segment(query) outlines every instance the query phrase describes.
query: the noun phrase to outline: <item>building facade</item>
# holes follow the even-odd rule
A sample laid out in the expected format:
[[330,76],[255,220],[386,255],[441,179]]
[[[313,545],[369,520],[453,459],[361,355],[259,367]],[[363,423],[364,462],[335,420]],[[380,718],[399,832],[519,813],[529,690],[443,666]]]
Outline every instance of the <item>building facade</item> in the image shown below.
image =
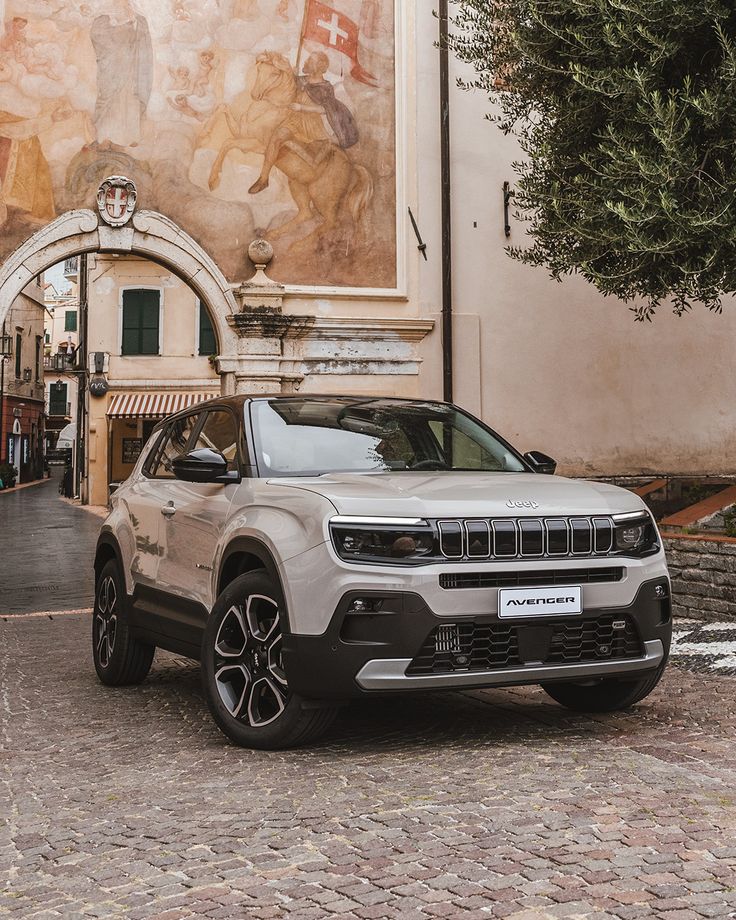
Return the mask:
[[9,463],[16,470],[16,483],[28,482],[43,477],[45,418],[44,393],[44,313],[43,292],[40,275],[16,298],[2,325],[2,336],[10,353],[0,359],[0,464]]
[[87,439],[86,493],[90,504],[106,505],[110,488],[128,477],[153,426],[170,412],[218,394],[222,388],[214,360],[219,351],[213,325],[206,308],[188,285],[159,265],[145,259],[99,255],[89,258],[88,325],[89,380],[94,381],[97,366],[106,383],[100,390],[91,385],[87,394]]
[[46,410],[46,446],[47,456],[52,459],[60,459],[63,455],[59,451],[73,451],[76,439],[77,425],[79,377],[70,371],[74,366],[79,335],[78,259],[70,259],[64,266],[64,275],[69,283],[68,292],[60,292],[49,282],[44,287],[45,321],[44,367]]
[[[215,5],[186,0],[121,0],[112,19],[103,0],[76,6],[54,2],[54,18],[40,15],[31,1],[5,0],[5,34],[25,20],[11,47],[17,59],[9,74],[0,143],[9,150],[0,200],[0,319],[24,283],[56,261],[82,253],[96,253],[89,281],[107,319],[97,327],[90,288],[88,374],[106,379],[107,393],[90,397],[89,484],[96,501],[125,470],[145,432],[144,416],[120,415],[119,395],[227,392],[347,392],[443,397],[443,247],[451,234],[453,396],[523,449],[540,449],[557,457],[564,472],[580,474],[729,472],[736,436],[728,371],[736,314],[659,316],[651,326],[636,325],[625,305],[603,298],[579,279],[553,284],[544,272],[509,260],[504,246],[524,244],[521,227],[512,220],[509,239],[504,232],[503,183],[513,183],[518,147],[483,118],[493,101],[455,88],[455,77],[469,74],[450,60],[450,161],[442,164],[438,27],[432,4],[411,0],[331,0],[329,18],[316,0],[247,0]],[[146,258],[163,267],[162,275],[128,280],[130,289],[150,292],[123,297],[112,262]],[[217,355],[202,355],[196,345],[198,298],[211,318]],[[41,53],[52,54],[43,96],[29,94],[29,69],[42,67]],[[193,291],[191,304],[178,310],[167,277],[182,277]],[[442,215],[442,179],[452,178],[452,214]],[[127,93],[117,93],[112,74],[127,74]],[[126,354],[134,339],[143,354]]]

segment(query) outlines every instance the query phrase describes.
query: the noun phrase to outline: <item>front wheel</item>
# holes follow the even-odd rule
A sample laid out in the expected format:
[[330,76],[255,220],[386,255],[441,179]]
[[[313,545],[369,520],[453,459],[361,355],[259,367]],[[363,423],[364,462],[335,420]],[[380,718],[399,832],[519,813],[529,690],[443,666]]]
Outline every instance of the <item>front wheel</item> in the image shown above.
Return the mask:
[[307,701],[290,690],[282,657],[282,627],[285,620],[285,603],[279,587],[265,571],[256,571],[239,576],[224,590],[215,603],[205,629],[201,656],[203,689],[213,719],[226,736],[239,746],[261,749],[280,749],[299,746],[313,740],[328,728],[338,711],[333,707],[310,707]]
[[658,669],[642,678],[634,679],[605,678],[594,684],[563,683],[542,683],[542,688],[554,700],[567,708],[577,711],[595,713],[621,711],[626,709],[642,700],[654,690],[662,676],[665,666],[664,662]]

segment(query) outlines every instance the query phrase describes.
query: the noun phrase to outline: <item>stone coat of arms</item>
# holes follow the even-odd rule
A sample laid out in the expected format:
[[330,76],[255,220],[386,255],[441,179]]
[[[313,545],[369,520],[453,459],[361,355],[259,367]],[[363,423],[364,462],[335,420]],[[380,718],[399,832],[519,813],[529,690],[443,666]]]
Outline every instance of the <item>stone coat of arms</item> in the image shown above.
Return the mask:
[[104,180],[100,186],[97,195],[98,210],[103,221],[111,227],[123,227],[130,219],[135,209],[137,200],[137,190],[135,184],[125,176],[111,176]]

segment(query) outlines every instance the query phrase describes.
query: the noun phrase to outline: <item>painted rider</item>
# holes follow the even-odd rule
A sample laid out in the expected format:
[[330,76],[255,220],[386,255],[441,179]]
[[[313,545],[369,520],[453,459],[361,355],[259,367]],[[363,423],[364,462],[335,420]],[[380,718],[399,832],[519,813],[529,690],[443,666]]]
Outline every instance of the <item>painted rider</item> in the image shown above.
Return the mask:
[[303,76],[297,77],[297,99],[289,107],[289,113],[286,118],[274,131],[266,148],[263,166],[259,178],[249,189],[249,194],[257,194],[268,187],[270,173],[285,146],[315,169],[330,151],[326,143],[313,153],[303,145],[324,137],[323,131],[305,130],[310,122],[319,121],[322,125],[322,116],[326,117],[339,148],[348,149],[359,141],[359,131],[353,115],[345,104],[336,98],[334,86],[324,78],[329,68],[329,58],[324,52],[315,52],[307,58],[303,66]]

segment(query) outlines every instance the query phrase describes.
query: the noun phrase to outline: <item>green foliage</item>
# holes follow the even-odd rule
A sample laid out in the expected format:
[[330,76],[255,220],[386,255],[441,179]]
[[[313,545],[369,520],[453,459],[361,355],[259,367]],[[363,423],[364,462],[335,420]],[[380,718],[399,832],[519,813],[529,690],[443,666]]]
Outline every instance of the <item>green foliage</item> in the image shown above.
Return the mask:
[[0,463],[0,480],[3,488],[10,488],[15,486],[17,474],[15,467],[8,463]]
[[489,118],[518,137],[527,159],[514,165],[519,177],[514,201],[531,234],[532,246],[508,250],[519,261],[546,267],[554,279],[577,272],[605,293],[636,304],[631,307],[638,319],[650,319],[664,298],[670,298],[677,315],[699,302],[720,313],[722,294],[736,292],[736,4],[719,0],[456,0],[452,46],[459,58],[473,66],[478,76],[470,85],[495,96]]
[[728,509],[722,512],[722,514],[724,525],[724,531],[726,536],[731,537],[736,537],[736,506],[732,506]]

